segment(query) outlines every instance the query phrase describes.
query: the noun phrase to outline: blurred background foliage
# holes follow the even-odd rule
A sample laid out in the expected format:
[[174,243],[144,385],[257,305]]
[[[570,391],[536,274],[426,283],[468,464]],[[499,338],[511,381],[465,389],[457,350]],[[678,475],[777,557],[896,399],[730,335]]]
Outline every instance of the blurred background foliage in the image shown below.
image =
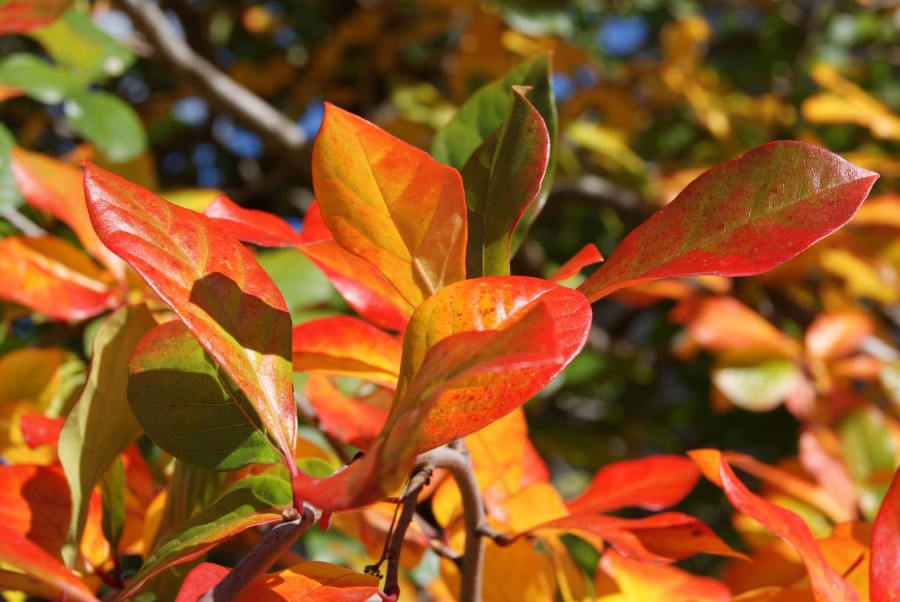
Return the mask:
[[[900,3],[887,1],[743,1],[455,0],[161,1],[161,6],[193,49],[295,121],[309,141],[299,157],[271,153],[254,129],[221,111],[163,64],[115,3],[75,1],[62,20],[24,35],[0,35],[0,154],[12,143],[74,162],[89,157],[183,205],[204,206],[220,189],[243,206],[273,211],[298,225],[312,198],[308,156],[327,100],[360,115],[414,145],[428,150],[433,134],[474,91],[531,57],[552,53],[552,80],[560,118],[559,166],[548,203],[514,261],[514,273],[546,276],[590,241],[608,255],[621,238],[705,169],[770,140],[795,139],[819,144],[882,175],[869,208],[850,227],[769,276],[743,279],[694,279],[641,287],[598,303],[589,347],[554,385],[526,406],[532,437],[564,495],[576,493],[599,467],[621,458],[707,447],[735,449],[770,464],[797,455],[801,433],[820,426],[840,440],[851,477],[876,487],[897,456],[900,247],[900,197],[894,196],[900,182]],[[877,359],[876,373],[827,372],[833,357],[810,351],[785,351],[739,360],[691,333],[699,302],[719,294],[732,294],[751,312],[800,345],[821,312],[858,312],[868,321],[851,352]],[[296,254],[278,250],[260,256],[283,289],[296,319],[348,310],[323,278]],[[82,326],[19,318],[14,304],[6,303],[5,352],[35,341],[60,342],[84,358],[82,343],[71,338]],[[0,206],[12,206],[42,227],[66,230],[23,203],[0,161]],[[720,494],[709,488],[693,499],[689,512],[716,526],[725,517]],[[794,393],[802,380],[817,400],[801,408]],[[830,394],[837,389],[854,397],[839,412]],[[751,394],[729,396],[730,377]],[[11,223],[0,221],[4,233],[15,231]],[[787,382],[783,390],[771,391],[772,383]]]

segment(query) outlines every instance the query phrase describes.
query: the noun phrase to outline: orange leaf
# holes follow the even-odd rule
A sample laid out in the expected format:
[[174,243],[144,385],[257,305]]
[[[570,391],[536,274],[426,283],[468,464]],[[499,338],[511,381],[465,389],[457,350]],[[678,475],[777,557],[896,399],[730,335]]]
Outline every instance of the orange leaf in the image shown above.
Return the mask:
[[344,396],[327,377],[311,375],[307,381],[306,388],[307,397],[314,410],[321,429],[343,443],[352,445],[362,450],[368,450],[384,425],[389,412],[391,393],[382,388],[378,390],[385,393],[384,397],[387,402],[383,407],[367,400]]
[[66,535],[71,508],[68,485],[59,466],[47,467],[28,465],[16,465],[14,466],[0,466],[0,524],[28,539],[48,553],[58,559]]
[[570,278],[578,274],[582,268],[603,261],[603,256],[594,244],[586,245],[560,267],[549,279],[555,282],[560,282]]
[[50,236],[28,238],[12,236],[0,240],[0,298],[20,303],[58,320],[79,320],[95,316],[115,306],[117,299],[106,277],[93,262],[78,249],[61,239]]
[[859,311],[845,310],[846,311],[826,312],[819,314],[807,330],[805,336],[806,351],[812,356],[827,362],[845,357],[858,350],[860,343],[874,332],[874,326],[869,316]]
[[720,581],[706,577],[697,577],[675,567],[651,564],[626,558],[613,551],[607,551],[603,556],[600,563],[600,570],[613,578],[619,588],[625,602],[656,602],[660,601],[673,602],[730,602],[732,592]]
[[323,219],[339,245],[375,266],[415,308],[431,295],[452,283],[465,280],[466,206],[461,177],[457,171],[437,162],[424,152],[397,139],[362,119],[326,103],[324,118],[313,149],[312,168],[315,193],[319,201]]
[[336,316],[307,321],[292,328],[292,354],[294,370],[316,374],[326,374],[338,376],[348,376],[367,380],[391,389],[396,387],[400,365],[401,345],[396,339],[377,328],[359,319],[346,316]]

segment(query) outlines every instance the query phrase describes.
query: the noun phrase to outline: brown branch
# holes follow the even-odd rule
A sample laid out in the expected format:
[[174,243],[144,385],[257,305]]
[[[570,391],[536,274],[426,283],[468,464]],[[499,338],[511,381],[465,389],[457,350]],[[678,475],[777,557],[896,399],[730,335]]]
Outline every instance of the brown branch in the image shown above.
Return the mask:
[[299,161],[302,149],[307,141],[306,136],[293,122],[258,96],[237,82],[198,54],[180,38],[158,5],[146,0],[116,0],[116,4],[130,17],[136,29],[145,35],[156,53],[163,58],[183,77],[195,86],[202,95],[213,105],[231,114],[241,123],[259,135],[269,150],[282,156],[290,161]]
[[399,597],[400,592],[399,583],[400,554],[407,530],[415,515],[415,510],[420,493],[431,477],[432,469],[427,466],[413,473],[402,497],[402,509],[390,539],[390,543],[386,555],[388,563],[384,589],[385,595]]

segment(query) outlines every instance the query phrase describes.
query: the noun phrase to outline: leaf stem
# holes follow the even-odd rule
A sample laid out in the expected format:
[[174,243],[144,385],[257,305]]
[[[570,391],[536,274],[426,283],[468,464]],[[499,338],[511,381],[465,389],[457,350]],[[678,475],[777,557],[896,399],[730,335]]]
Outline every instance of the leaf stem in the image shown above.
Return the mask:
[[388,563],[384,589],[385,595],[399,597],[400,591],[398,578],[400,565],[399,561],[406,532],[415,515],[415,510],[421,491],[431,478],[432,469],[427,466],[413,472],[402,498],[402,509],[390,539],[390,543],[386,555]]

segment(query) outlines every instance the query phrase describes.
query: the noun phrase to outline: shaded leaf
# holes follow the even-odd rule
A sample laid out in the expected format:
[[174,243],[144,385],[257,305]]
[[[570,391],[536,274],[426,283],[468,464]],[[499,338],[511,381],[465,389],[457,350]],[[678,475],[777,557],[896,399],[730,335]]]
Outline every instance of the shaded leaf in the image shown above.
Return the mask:
[[872,536],[870,574],[870,593],[872,602],[892,602],[900,599],[900,469],[894,475],[891,485],[876,517]]
[[783,141],[766,144],[706,172],[689,185],[674,201],[652,216],[624,239],[600,268],[579,287],[592,302],[626,286],[660,278],[691,275],[745,276],[764,272],[788,260],[849,221],[867,195],[878,175],[847,162],[826,150],[799,142]]
[[7,0],[0,3],[0,34],[23,33],[49,24],[61,16],[67,9],[73,0]]
[[316,412],[316,417],[321,429],[338,440],[363,450],[367,450],[382,429],[388,416],[392,392],[380,388],[374,395],[378,395],[379,391],[383,393],[382,398],[387,402],[384,406],[362,399],[346,396],[326,377],[311,375],[307,381],[306,392],[310,404]]
[[104,473],[101,480],[102,524],[104,536],[110,544],[113,550],[118,549],[125,525],[125,495],[126,491],[125,470],[121,457],[117,456]]
[[46,467],[30,465],[0,466],[0,524],[26,538],[57,559],[64,540],[69,516],[71,511],[67,485],[61,470],[57,467]]
[[465,279],[466,209],[461,178],[456,170],[439,164],[422,151],[397,139],[364,120],[326,103],[324,119],[314,146],[312,164],[314,188],[324,222],[340,246],[375,266],[413,307],[420,305],[424,299],[450,284]]
[[94,144],[108,160],[116,163],[128,161],[135,158],[145,150],[147,143],[147,137],[139,117],[133,108],[120,98],[107,92],[90,90],[77,90],[69,93],[65,100],[63,108],[70,125],[77,134]]
[[0,217],[7,210],[13,207],[17,207],[22,204],[23,198],[17,186],[13,176],[11,152],[15,145],[15,140],[11,133],[4,125],[0,124]]
[[346,316],[336,316],[307,321],[292,328],[292,354],[294,370],[317,374],[326,374],[359,378],[393,389],[396,385],[400,366],[401,344],[394,337],[359,319]]
[[207,508],[181,524],[166,535],[149,556],[140,570],[128,583],[117,599],[123,600],[133,596],[143,589],[149,580],[163,571],[178,564],[197,558],[229,537],[252,527],[282,520],[282,513],[292,502],[290,487],[286,481],[271,476],[256,476],[243,479],[228,489]]
[[147,436],[163,449],[180,460],[205,468],[217,470],[234,470],[253,463],[273,463],[279,460],[277,453],[260,429],[250,402],[211,359],[183,323],[176,320],[155,327],[142,338],[131,356],[127,389],[128,404]]
[[203,210],[204,214],[211,218],[221,227],[236,239],[265,247],[289,247],[302,244],[303,240],[286,221],[276,215],[263,211],[245,209],[237,205],[225,196],[219,196],[208,206]]
[[126,388],[128,373],[128,359],[141,337],[155,326],[156,322],[145,305],[122,307],[103,321],[94,337],[90,372],[82,393],[67,417],[60,434],[58,446],[62,465],[69,485],[73,508],[63,555],[70,567],[74,564],[87,518],[91,493],[110,464],[126,446],[139,436],[140,429],[126,402]]
[[508,114],[502,125],[477,148],[461,170],[466,197],[468,234],[466,253],[466,276],[470,278],[492,275],[509,275],[510,246],[514,230],[525,211],[539,193],[548,164],[550,149],[550,139],[542,118],[524,95],[529,89],[516,86],[513,90],[513,101]]
[[23,52],[9,55],[0,61],[0,84],[14,87],[20,90],[30,97],[46,104],[57,104],[61,102],[70,94],[79,90],[81,86],[79,80],[63,69],[45,62],[33,54]]
[[294,470],[293,451],[296,439],[296,412],[291,389],[290,340],[290,318],[280,292],[244,246],[221,230],[206,217],[170,204],[141,188],[89,164],[86,169],[85,187],[91,219],[101,239],[112,250],[125,259],[172,308],[198,340],[248,398],[269,435],[276,443],[289,469]]

